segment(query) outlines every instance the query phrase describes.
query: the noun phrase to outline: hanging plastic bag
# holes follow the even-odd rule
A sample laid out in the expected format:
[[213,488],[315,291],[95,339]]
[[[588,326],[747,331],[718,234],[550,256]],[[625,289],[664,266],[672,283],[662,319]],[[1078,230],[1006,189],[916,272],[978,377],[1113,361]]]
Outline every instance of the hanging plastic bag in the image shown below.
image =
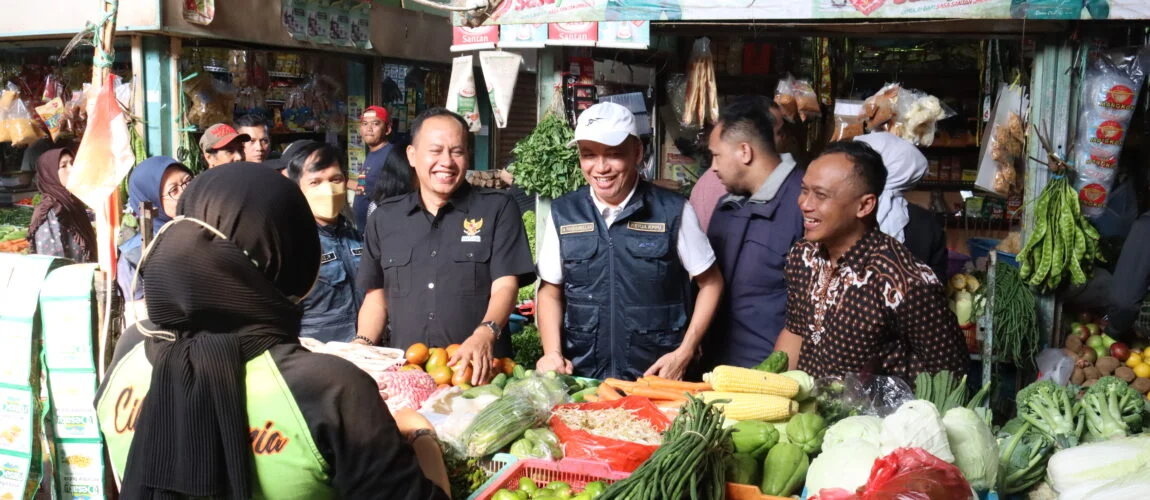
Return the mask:
[[453,60],[450,84],[446,107],[463,117],[468,124],[470,132],[477,132],[482,128],[473,73],[473,55],[455,57]]
[[91,126],[87,128],[76,156],[66,188],[99,213],[106,207],[108,198],[119,187],[120,183],[135,163],[135,157],[131,147],[127,123],[115,96],[114,81],[110,75],[107,82],[99,88],[90,119]]
[[[648,445],[594,435],[586,431],[573,429],[566,425],[558,416],[552,415],[549,425],[561,442],[564,456],[570,458],[579,458],[606,462],[613,471],[632,472],[658,449],[658,445]],[[565,404],[555,407],[553,412],[565,409],[582,410],[601,410],[619,408],[626,409],[635,417],[649,422],[655,431],[662,433],[671,425],[670,420],[647,398],[629,396],[617,400],[588,403]]]
[[681,122],[684,126],[693,126],[702,127],[709,119],[713,124],[718,118],[718,103],[713,55],[709,38],[702,37],[695,40],[688,65],[688,75],[684,109]]
[[813,118],[821,117],[822,113],[817,94],[809,81],[803,80],[795,80],[792,86],[795,106],[801,121],[805,122]]
[[1101,54],[1088,66],[1083,84],[1082,109],[1073,162],[1077,174],[1073,186],[1079,191],[1083,214],[1089,217],[1096,217],[1104,213],[1106,203],[1116,175],[1118,162],[1150,60],[1150,49],[1144,48],[1135,51],[1119,51]]
[[885,131],[887,127],[895,118],[895,107],[899,99],[901,91],[901,85],[897,83],[888,83],[873,95],[865,100],[860,115],[865,122],[868,131]]
[[850,492],[840,489],[823,489],[817,493],[817,500],[969,500],[977,497],[957,467],[941,460],[920,448],[899,448],[890,454],[875,461],[868,482],[856,492]]
[[57,140],[61,133],[65,115],[65,109],[63,101],[58,97],[50,100],[43,105],[35,108],[38,115],[44,123],[47,128],[53,140]]
[[779,80],[775,92],[774,101],[779,107],[783,118],[787,121],[793,123],[797,119],[798,113],[798,109],[794,93],[794,78],[789,74]]
[[0,124],[6,131],[0,134],[0,138],[11,142],[13,147],[21,147],[30,145],[44,135],[42,129],[34,120],[21,98],[19,88],[10,82],[0,96],[0,109],[3,116],[0,120]]
[[832,127],[832,134],[830,142],[846,140],[850,140],[865,133],[864,124],[860,115],[863,103],[862,101],[848,100],[839,100],[835,102],[834,111],[834,123]]
[[497,128],[506,128],[508,116],[520,66],[523,60],[522,56],[516,53],[500,51],[484,51],[479,54],[480,61],[492,109],[492,113]]

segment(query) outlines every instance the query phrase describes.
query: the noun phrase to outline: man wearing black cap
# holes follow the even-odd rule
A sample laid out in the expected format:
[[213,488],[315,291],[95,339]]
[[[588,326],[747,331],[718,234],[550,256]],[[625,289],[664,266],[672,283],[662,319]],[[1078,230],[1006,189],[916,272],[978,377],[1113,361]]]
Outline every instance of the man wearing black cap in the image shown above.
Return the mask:
[[213,125],[205,131],[199,142],[204,158],[210,168],[229,163],[244,161],[244,144],[251,139],[248,134],[240,134],[231,126],[223,123]]

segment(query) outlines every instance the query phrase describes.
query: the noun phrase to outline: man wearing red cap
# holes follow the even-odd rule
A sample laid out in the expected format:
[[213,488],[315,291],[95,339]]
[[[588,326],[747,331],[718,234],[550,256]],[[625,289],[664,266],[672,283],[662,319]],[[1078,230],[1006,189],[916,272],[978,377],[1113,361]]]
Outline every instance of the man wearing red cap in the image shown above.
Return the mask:
[[201,150],[205,160],[210,168],[229,163],[244,161],[244,144],[250,140],[250,136],[246,134],[239,134],[232,126],[220,123],[208,127],[199,141]]
[[392,151],[392,145],[388,142],[388,137],[392,131],[389,114],[385,108],[378,106],[368,106],[361,117],[359,132],[368,151],[362,169],[366,174],[365,185],[357,188],[357,192],[354,202],[354,209],[356,220],[356,227],[363,231],[366,226],[368,208],[374,193],[374,189],[382,173],[385,161]]

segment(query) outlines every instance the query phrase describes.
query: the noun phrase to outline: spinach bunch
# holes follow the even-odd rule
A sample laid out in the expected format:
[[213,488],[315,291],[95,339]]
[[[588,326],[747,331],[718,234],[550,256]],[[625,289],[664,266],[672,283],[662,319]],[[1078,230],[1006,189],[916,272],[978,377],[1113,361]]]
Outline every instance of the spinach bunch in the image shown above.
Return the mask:
[[512,152],[515,156],[515,162],[510,169],[515,179],[515,183],[527,193],[553,199],[582,187],[586,182],[579,167],[578,154],[575,148],[567,147],[567,143],[574,138],[574,132],[563,116],[548,112],[529,136],[519,141]]

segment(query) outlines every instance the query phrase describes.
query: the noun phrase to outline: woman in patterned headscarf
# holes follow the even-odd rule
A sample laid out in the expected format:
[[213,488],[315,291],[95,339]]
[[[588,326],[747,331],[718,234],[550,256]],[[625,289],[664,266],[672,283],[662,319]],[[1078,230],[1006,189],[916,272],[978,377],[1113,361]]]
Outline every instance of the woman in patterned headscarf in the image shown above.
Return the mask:
[[28,231],[28,239],[33,253],[66,258],[79,262],[93,262],[96,257],[96,236],[83,202],[65,188],[74,156],[70,150],[62,148],[45,151],[37,161],[37,183],[41,196],[41,202],[36,206]]

